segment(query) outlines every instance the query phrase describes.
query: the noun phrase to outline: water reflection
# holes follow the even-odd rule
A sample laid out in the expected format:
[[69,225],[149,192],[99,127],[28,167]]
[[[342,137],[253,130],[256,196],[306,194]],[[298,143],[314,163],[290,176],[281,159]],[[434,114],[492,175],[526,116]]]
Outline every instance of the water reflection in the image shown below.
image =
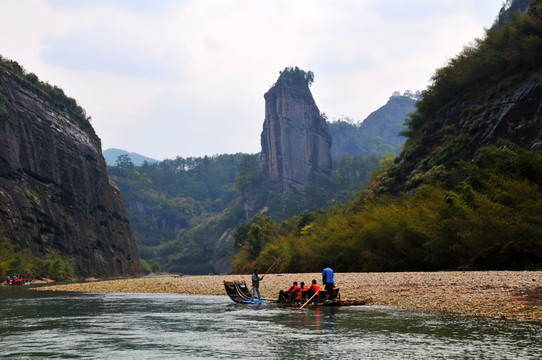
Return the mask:
[[542,325],[468,317],[421,313],[374,306],[340,308],[326,307],[308,307],[302,310],[269,304],[244,305],[234,304],[225,296],[196,296],[173,294],[73,294],[0,289],[0,358],[78,358],[93,359],[116,358],[149,359],[252,358],[275,359],[298,358],[398,359],[411,358],[481,359],[537,359],[542,352],[541,332]]

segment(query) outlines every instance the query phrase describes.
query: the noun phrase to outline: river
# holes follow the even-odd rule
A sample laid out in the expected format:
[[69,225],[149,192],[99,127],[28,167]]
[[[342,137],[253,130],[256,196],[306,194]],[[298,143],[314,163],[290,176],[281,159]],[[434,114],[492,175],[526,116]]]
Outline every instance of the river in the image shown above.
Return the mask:
[[542,324],[423,312],[415,312],[380,306],[330,307],[307,308],[302,310],[269,304],[243,305],[233,303],[228,297],[174,294],[136,294],[66,293],[3,287],[0,291],[0,359],[218,359],[222,358],[245,359],[458,359],[540,359],[542,352]]

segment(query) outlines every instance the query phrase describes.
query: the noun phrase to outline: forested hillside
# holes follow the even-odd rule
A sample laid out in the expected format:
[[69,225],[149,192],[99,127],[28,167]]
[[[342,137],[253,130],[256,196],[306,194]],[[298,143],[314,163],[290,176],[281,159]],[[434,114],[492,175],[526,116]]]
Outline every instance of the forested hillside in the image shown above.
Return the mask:
[[236,233],[237,254],[234,259],[235,271],[244,272],[255,266],[266,268],[280,256],[279,272],[319,271],[325,263],[331,262],[337,271],[458,270],[477,269],[542,269],[542,45],[542,1],[536,0],[531,3],[527,15],[511,14],[510,19],[467,47],[444,67],[436,71],[431,84],[422,94],[415,113],[409,117],[404,134],[408,139],[398,159],[384,162],[362,194],[343,206],[334,207],[329,210],[302,214],[276,225],[268,218],[259,216]]
[[239,193],[236,189],[234,182],[243,154],[195,158],[180,158],[150,164],[145,162],[140,166],[135,166],[126,156],[120,156],[116,166],[108,167],[109,176],[121,189],[136,238],[140,255],[147,270],[157,271],[163,268],[173,272],[180,271],[198,273],[215,271],[222,268],[219,259],[223,262],[231,253],[227,244],[219,244],[218,240],[222,234],[212,230],[218,221],[220,231],[243,224],[244,214],[239,201]]
[[324,207],[346,201],[359,191],[361,185],[378,165],[380,160],[375,156],[364,157],[360,154],[353,157],[345,156],[333,162],[332,187],[325,191],[317,187],[308,188],[304,205],[296,201],[299,194],[285,195],[263,183],[260,154],[225,154],[211,157],[181,158],[136,166],[125,156],[119,156],[115,166],[108,167],[109,176],[121,189],[137,242],[140,256],[146,271],[161,271],[180,272],[192,274],[223,273],[230,271],[229,257],[234,254],[234,234],[237,227],[244,225],[256,214],[265,213],[268,218],[279,222],[307,210],[315,210],[310,201],[320,201]]

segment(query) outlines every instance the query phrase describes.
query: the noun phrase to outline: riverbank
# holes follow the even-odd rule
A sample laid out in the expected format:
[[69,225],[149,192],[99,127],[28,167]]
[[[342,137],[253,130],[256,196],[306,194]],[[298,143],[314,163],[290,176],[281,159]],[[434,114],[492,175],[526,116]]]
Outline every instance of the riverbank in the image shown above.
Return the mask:
[[[358,300],[372,298],[373,304],[412,309],[439,311],[513,319],[542,321],[542,271],[491,271],[487,272],[414,272],[392,273],[335,273],[336,286],[340,288],[341,298]],[[225,295],[223,280],[245,280],[250,287],[250,275],[225,275],[191,276],[163,275],[139,278],[57,285],[39,287],[40,290],[91,292],[158,293],[171,293]],[[321,273],[302,273],[300,274],[267,274],[259,287],[264,298],[276,298],[279,290],[287,288],[293,281],[303,281],[308,284],[314,279],[321,283]]]

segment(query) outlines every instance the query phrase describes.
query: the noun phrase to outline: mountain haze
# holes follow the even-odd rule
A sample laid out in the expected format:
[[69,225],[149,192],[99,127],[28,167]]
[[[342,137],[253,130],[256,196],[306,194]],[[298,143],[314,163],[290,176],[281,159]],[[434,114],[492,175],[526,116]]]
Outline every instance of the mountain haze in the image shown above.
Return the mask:
[[129,160],[135,165],[139,166],[143,164],[146,160],[149,163],[155,163],[159,161],[155,159],[144,156],[135,152],[129,152],[125,150],[113,148],[103,150],[103,155],[107,165],[112,166],[116,165],[116,162],[119,156],[124,155],[128,156]]
[[329,123],[329,127],[333,140],[333,145],[331,149],[331,154],[334,159],[339,158],[344,155],[353,156],[357,154],[361,154],[367,156],[372,154],[377,155],[382,155],[388,152],[394,155],[397,155],[406,138],[399,135],[404,129],[404,124],[409,114],[415,111],[415,104],[420,98],[419,93],[414,93],[407,91],[403,94],[397,92],[392,95],[387,103],[369,115],[363,122],[356,124],[348,119],[344,120],[339,120]]

